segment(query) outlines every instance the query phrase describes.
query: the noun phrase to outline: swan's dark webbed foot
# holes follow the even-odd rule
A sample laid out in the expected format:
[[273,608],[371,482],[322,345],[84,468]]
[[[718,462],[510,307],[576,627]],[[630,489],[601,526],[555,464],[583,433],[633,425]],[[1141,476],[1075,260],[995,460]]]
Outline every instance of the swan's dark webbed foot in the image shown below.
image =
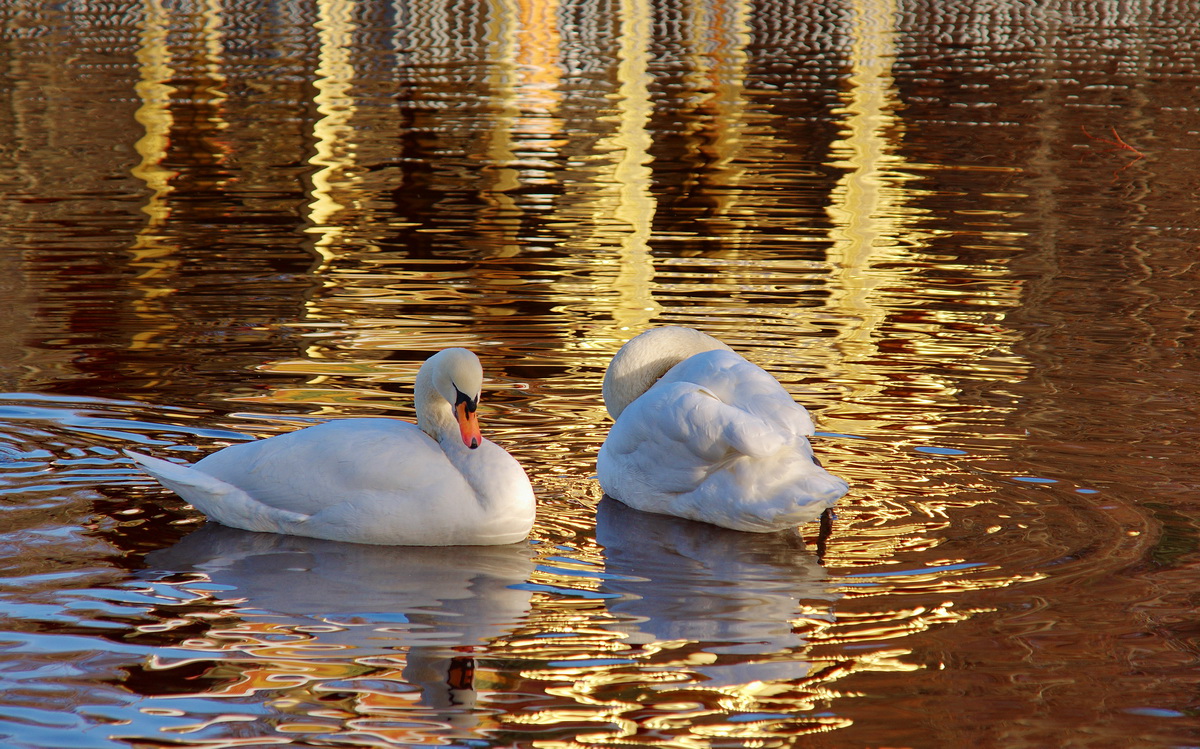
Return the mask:
[[827,544],[832,532],[834,516],[832,508],[826,508],[822,513],[819,519],[819,529],[816,544],[816,557],[818,564],[823,564],[827,548]]

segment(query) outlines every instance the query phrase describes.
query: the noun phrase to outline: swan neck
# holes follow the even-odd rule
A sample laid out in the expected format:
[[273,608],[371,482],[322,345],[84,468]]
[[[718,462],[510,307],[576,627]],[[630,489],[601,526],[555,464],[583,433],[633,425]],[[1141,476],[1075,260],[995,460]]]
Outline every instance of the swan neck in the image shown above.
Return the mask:
[[733,350],[717,339],[689,328],[668,326],[649,330],[628,341],[614,357],[605,374],[602,391],[604,401],[611,418],[615,420],[626,407],[648,390],[675,365],[699,353],[714,350]]
[[457,426],[451,405],[435,387],[435,366],[425,365],[419,370],[414,387],[414,401],[417,414],[417,426],[440,444],[445,436],[456,434]]

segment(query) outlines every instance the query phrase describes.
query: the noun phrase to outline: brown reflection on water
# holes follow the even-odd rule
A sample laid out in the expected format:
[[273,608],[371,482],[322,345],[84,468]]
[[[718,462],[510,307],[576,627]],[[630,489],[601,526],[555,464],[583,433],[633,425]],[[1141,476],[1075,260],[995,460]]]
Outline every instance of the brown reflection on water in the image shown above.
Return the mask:
[[[1182,737],[1194,708],[1195,470],[1195,203],[1192,29],[1148,7],[1094,19],[1086,7],[902,5],[883,0],[826,4],[608,2],[604,3],[281,3],[267,9],[147,2],[117,13],[95,6],[27,8],[4,41],[3,239],[4,307],[0,466],[7,641],[35,668],[82,662],[70,677],[29,677],[58,691],[8,690],[1,706],[85,705],[79,725],[142,742],[174,739],[219,747],[254,742],[785,745],[804,733],[826,745],[960,745],[980,738],[1046,746],[1084,729],[1102,746],[1137,732]],[[220,564],[142,563],[198,524],[195,514],[133,474],[116,452],[128,445],[189,458],[235,440],[292,429],[318,418],[376,413],[411,418],[411,381],[427,353],[454,344],[478,350],[488,373],[484,428],[528,466],[542,503],[530,559],[518,554],[483,594],[439,599],[451,587],[429,572],[432,599],[390,611],[369,594],[421,570],[419,561],[370,554],[319,582],[328,551],[274,548],[233,537]],[[852,481],[822,564],[812,554],[815,526],[790,539],[728,536],[649,518],[612,526],[591,474],[608,422],[597,394],[605,364],[624,339],[649,323],[693,324],[716,334],[774,373],[817,415],[824,464]],[[407,620],[447,613],[464,600],[498,606],[466,643],[423,642]],[[321,593],[315,609],[289,613],[273,583]],[[342,619],[327,605],[353,581],[363,585]],[[467,615],[424,622],[432,640],[452,632]],[[1099,141],[1119,133],[1144,156]],[[39,726],[67,719],[22,713]]]

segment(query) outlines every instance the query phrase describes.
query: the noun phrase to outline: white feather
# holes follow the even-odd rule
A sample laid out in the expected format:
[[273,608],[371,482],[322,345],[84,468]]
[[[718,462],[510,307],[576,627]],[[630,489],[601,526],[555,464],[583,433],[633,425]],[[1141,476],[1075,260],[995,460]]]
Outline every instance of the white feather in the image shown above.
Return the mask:
[[636,509],[702,521],[737,530],[770,532],[814,520],[848,491],[846,482],[824,470],[815,460],[808,438],[815,431],[810,416],[772,376],[711,337],[686,328],[666,327],[650,330],[627,342],[611,363],[605,379],[606,403],[616,419],[598,457],[598,478],[605,493]]
[[384,417],[338,420],[275,437],[227,447],[190,467],[126,451],[141,468],[216,522],[238,528],[361,543],[396,545],[489,545],[516,542],[526,537],[534,521],[535,499],[524,469],[504,450],[485,438],[475,450],[464,444],[445,393],[464,388],[477,398],[482,377],[477,358],[463,349],[448,349],[429,359],[423,366],[417,384],[419,421],[431,434],[410,423]]

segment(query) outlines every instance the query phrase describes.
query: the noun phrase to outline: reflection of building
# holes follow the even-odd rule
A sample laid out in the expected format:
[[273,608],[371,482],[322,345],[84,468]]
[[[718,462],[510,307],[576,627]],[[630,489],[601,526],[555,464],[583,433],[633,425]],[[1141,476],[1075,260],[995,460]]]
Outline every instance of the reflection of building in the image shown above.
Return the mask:
[[[549,510],[539,532],[545,542],[592,532],[591,459],[607,424],[595,393],[608,356],[641,325],[691,323],[717,333],[798,390],[809,383],[822,428],[868,439],[828,439],[820,446],[855,482],[832,559],[847,568],[942,554],[942,532],[995,498],[995,487],[913,447],[1012,450],[1044,434],[1072,436],[1099,476],[1120,479],[1093,447],[1098,419],[1069,395],[1120,359],[1138,371],[1108,391],[1113,411],[1142,411],[1149,426],[1130,441],[1188,465],[1188,369],[1175,366],[1194,325],[1195,178],[1189,173],[1195,112],[1180,103],[1192,91],[1156,51],[1191,34],[1173,6],[1000,3],[587,0],[198,2],[17,6],[14,34],[0,44],[5,202],[0,203],[0,362],[9,387],[85,394],[134,393],[148,400],[268,412],[229,416],[242,431],[290,429],[280,414],[406,413],[408,383],[425,353],[450,344],[479,348],[499,388],[488,393],[498,436],[535,467]],[[836,620],[796,619],[822,676],[795,688],[833,684],[849,669],[906,670],[904,637],[967,616],[962,607],[914,606],[862,590],[840,600]],[[596,657],[619,638],[609,606],[575,578],[579,599],[539,590],[537,620]],[[1023,578],[1001,568],[911,574],[909,588],[952,599],[969,589],[992,590]],[[654,643],[655,678],[706,665],[703,645]],[[566,705],[615,672],[604,663],[581,666]],[[1139,160],[1102,142],[1115,136],[1159,151]],[[896,645],[838,661],[830,650],[885,641]],[[1091,283],[1090,269],[1104,269],[1122,283]],[[1145,400],[1145,384],[1161,385],[1166,397]],[[541,672],[566,679],[567,666],[552,663]],[[1164,492],[1190,491],[1166,476]],[[516,682],[519,668],[491,667]],[[572,576],[545,574],[565,590]],[[580,542],[577,557],[601,553]]]
[[[168,11],[160,3],[150,2],[117,17],[39,10],[30,36],[35,40],[9,70],[32,85],[43,81],[43,70],[63,71],[61,79],[44,83],[57,93],[46,99],[53,107],[22,108],[20,95],[12,112],[15,149],[42,197],[30,210],[26,273],[37,268],[28,290],[43,308],[41,325],[28,333],[30,343],[65,340],[90,352],[70,367],[84,375],[69,386],[73,393],[108,393],[114,377],[131,378],[153,388],[169,380],[184,387],[198,369],[245,368],[262,357],[241,358],[227,347],[231,342],[266,343],[265,326],[295,317],[297,306],[291,298],[310,284],[303,274],[312,261],[302,249],[281,249],[280,234],[292,237],[293,202],[303,198],[292,177],[262,158],[279,159],[280,150],[265,152],[260,144],[286,142],[286,136],[263,129],[286,120],[239,95],[248,83],[229,70],[237,43],[215,3],[195,15]],[[278,101],[285,87],[267,85],[268,99]],[[70,44],[56,36],[72,28]],[[126,339],[126,352],[112,342]]]

